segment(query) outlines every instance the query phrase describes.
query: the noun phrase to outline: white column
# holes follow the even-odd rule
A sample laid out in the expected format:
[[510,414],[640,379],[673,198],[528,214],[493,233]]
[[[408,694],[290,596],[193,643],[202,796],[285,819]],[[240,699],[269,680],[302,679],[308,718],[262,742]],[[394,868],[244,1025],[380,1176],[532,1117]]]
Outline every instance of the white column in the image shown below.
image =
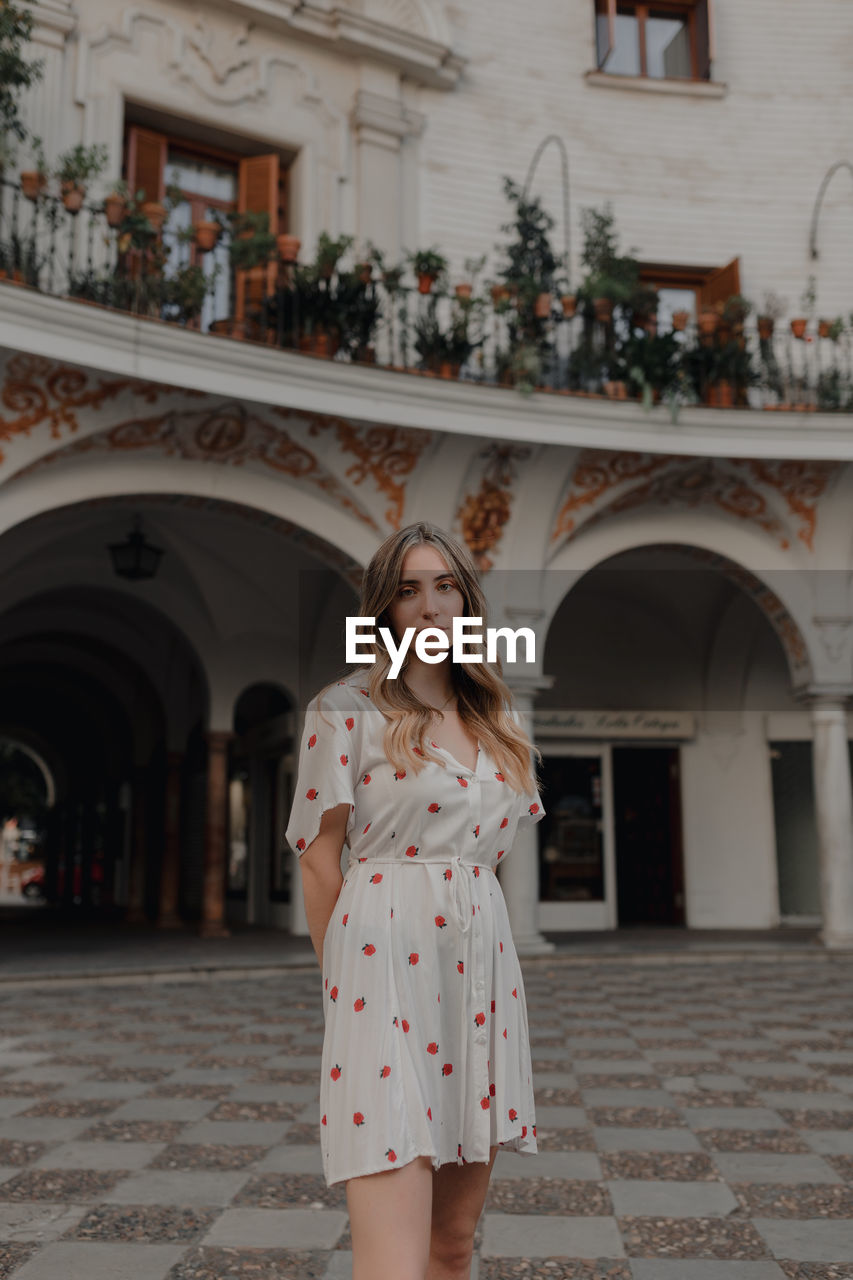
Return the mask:
[[[545,954],[554,951],[554,944],[543,937],[538,928],[539,876],[538,835],[537,824],[525,824],[520,827],[514,844],[506,862],[501,864],[499,876],[501,887],[504,894],[515,946],[519,955]],[[536,689],[550,685],[551,679],[538,680],[534,678],[523,683],[511,682],[515,701],[524,721],[526,730],[532,741],[533,703]]]
[[821,890],[823,913],[822,941],[828,949],[853,949],[853,794],[848,747],[845,700],[837,694],[814,697],[811,706],[813,737],[813,766],[815,801],[820,857]]
[[357,92],[351,117],[356,145],[356,220],[359,245],[369,240],[386,253],[391,264],[395,264],[403,248],[401,219],[403,170],[401,153],[405,140],[410,136],[419,133],[423,126],[423,118],[405,106],[398,97],[399,84],[394,84],[395,97],[386,92],[376,92],[363,88]]

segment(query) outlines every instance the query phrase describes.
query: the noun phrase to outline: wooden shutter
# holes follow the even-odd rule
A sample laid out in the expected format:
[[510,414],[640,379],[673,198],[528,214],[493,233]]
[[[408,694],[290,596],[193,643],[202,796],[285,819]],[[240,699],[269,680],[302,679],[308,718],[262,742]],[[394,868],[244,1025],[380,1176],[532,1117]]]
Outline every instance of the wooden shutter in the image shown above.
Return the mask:
[[[239,161],[238,190],[238,212],[268,213],[270,231],[277,235],[279,230],[279,197],[280,163],[278,155],[273,154],[250,157]],[[274,290],[277,273],[277,262],[270,262],[265,271],[236,272],[235,318],[239,321],[244,320],[247,308],[262,308],[264,295]]]
[[698,79],[710,80],[714,55],[711,4],[711,0],[697,0],[694,13],[695,32],[696,68],[695,73]]
[[127,166],[127,183],[133,196],[141,189],[145,192],[144,200],[149,201],[162,201],[165,193],[165,168],[167,161],[168,144],[166,136],[137,126],[131,126],[128,135]]
[[729,297],[740,293],[739,256],[725,266],[711,273],[700,288],[697,301],[699,308],[712,306],[718,302],[724,303]]
[[606,13],[607,21],[607,44],[604,50],[599,49],[598,69],[601,70],[612,52],[615,45],[615,25],[617,0],[602,0],[601,8],[597,4],[595,13],[596,31],[596,41],[598,41],[598,15],[602,9]]

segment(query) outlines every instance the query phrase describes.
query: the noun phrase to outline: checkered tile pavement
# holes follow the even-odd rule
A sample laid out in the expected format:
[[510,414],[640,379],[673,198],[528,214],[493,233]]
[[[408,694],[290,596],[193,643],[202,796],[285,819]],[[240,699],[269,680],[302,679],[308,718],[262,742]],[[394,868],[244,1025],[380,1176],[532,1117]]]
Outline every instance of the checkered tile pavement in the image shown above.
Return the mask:
[[[523,961],[532,1037],[540,1155],[499,1154],[476,1239],[475,1279],[701,1280],[853,1280],[853,957],[814,952],[739,961],[675,956],[662,963],[636,957],[548,957]],[[285,972],[274,978],[122,985],[0,990],[0,1280],[346,1280],[352,1265],[344,1186],[324,1187],[318,1139],[318,1078],[322,1023],[318,970]]]

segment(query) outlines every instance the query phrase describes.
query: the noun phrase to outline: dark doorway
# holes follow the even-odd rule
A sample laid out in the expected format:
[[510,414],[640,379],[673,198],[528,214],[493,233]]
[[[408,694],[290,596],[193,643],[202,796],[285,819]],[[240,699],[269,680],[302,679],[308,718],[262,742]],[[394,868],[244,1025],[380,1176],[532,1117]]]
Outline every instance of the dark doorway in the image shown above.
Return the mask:
[[679,755],[678,748],[614,747],[612,752],[618,923],[622,925],[683,925],[685,921]]

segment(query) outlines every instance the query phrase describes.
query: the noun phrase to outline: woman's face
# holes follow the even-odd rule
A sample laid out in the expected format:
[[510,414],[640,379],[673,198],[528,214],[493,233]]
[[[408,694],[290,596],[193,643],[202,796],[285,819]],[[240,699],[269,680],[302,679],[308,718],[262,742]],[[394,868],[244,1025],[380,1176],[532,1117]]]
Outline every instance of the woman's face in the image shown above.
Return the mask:
[[386,612],[398,643],[407,627],[414,627],[417,633],[429,627],[443,629],[452,638],[452,618],[465,616],[465,601],[454,574],[438,551],[430,544],[419,544],[408,551],[404,559],[394,600]]

